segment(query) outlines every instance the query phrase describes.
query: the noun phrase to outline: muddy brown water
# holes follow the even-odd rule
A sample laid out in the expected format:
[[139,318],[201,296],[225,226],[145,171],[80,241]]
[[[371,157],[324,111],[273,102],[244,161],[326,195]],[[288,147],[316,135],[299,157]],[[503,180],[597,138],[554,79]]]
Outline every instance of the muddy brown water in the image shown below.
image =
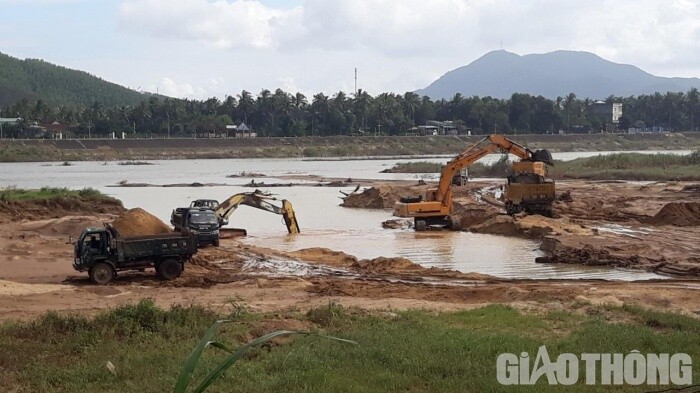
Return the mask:
[[[588,278],[638,280],[663,277],[649,273],[606,268],[535,264],[535,258],[542,255],[537,242],[518,238],[461,232],[437,232],[417,233],[411,230],[391,230],[381,228],[381,222],[392,217],[388,210],[351,209],[340,207],[339,190],[350,191],[354,187],[282,187],[269,190],[291,201],[295,207],[302,233],[294,236],[288,235],[281,217],[244,206],[233,214],[230,226],[247,229],[249,236],[243,241],[256,245],[288,251],[314,247],[322,247],[345,252],[361,258],[402,256],[422,265],[481,273],[510,278]],[[251,178],[225,178],[243,171],[261,173],[272,177],[256,180],[270,183],[287,181],[273,176],[293,175],[318,175],[326,177],[390,179],[415,179],[432,175],[410,174],[382,174],[378,172],[401,162],[417,160],[405,159],[340,160],[318,161],[295,159],[247,159],[185,160],[153,161],[156,165],[138,166],[122,166],[112,162],[77,162],[72,166],[60,166],[56,163],[0,163],[0,187],[38,188],[43,186],[76,188],[93,187],[119,198],[127,208],[140,207],[168,222],[172,208],[189,205],[190,200],[201,198],[222,200],[233,194],[254,190],[241,185],[250,182]],[[217,187],[121,188],[107,187],[123,180],[133,183],[171,184],[176,183],[225,183],[230,185]],[[600,153],[555,153],[556,159],[571,159]],[[450,157],[435,157],[426,160],[445,163]],[[485,156],[485,162],[497,160],[501,155]]]

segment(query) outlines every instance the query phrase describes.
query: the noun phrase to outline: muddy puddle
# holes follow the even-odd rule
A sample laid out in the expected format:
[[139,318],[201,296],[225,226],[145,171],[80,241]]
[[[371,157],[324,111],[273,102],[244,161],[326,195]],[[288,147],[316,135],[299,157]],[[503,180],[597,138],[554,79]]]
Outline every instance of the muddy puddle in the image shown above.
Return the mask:
[[544,255],[540,250],[538,242],[510,237],[462,232],[417,233],[411,230],[377,230],[347,229],[343,230],[308,230],[299,235],[293,236],[285,235],[249,236],[243,241],[249,244],[268,247],[284,251],[293,251],[306,248],[321,247],[344,252],[365,259],[380,257],[404,257],[426,267],[436,267],[456,270],[467,273],[474,272],[506,278],[532,278],[551,279],[580,278],[595,279],[638,280],[663,278],[656,274],[627,270],[577,266],[535,264],[535,258]]

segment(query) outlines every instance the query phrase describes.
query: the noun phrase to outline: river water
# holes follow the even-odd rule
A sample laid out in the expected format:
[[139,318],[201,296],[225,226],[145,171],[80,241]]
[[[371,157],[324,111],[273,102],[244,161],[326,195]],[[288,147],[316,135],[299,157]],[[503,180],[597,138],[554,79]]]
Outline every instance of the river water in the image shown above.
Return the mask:
[[[323,247],[346,252],[361,258],[402,256],[420,264],[510,278],[590,278],[636,280],[662,277],[651,273],[605,268],[591,268],[580,266],[534,264],[535,257],[542,255],[537,242],[518,238],[462,232],[415,232],[411,230],[389,230],[381,228],[381,222],[391,217],[391,211],[342,208],[339,190],[350,191],[351,188],[296,186],[269,189],[294,204],[302,234],[288,236],[281,217],[244,206],[233,214],[230,226],[246,228],[249,235],[244,241],[253,244],[287,251],[313,247]],[[233,194],[254,190],[241,185],[251,182],[249,178],[225,178],[243,171],[266,174],[266,183],[290,182],[274,176],[301,175],[316,175],[326,177],[366,179],[410,179],[435,177],[427,174],[383,174],[379,172],[400,162],[417,161],[413,158],[396,159],[378,158],[363,160],[246,159],[182,160],[151,161],[157,165],[125,166],[112,162],[76,162],[71,166],[62,166],[55,163],[0,163],[0,187],[16,186],[20,188],[65,187],[76,189],[92,187],[122,200],[126,208],[141,207],[168,223],[172,208],[189,205],[192,200],[201,198],[222,200]],[[170,184],[177,183],[225,183],[225,186],[206,187],[109,187],[123,180],[134,183]],[[554,159],[566,160],[600,154],[587,152],[554,153]],[[446,162],[451,157],[432,157],[420,161]],[[481,160],[486,163],[497,161],[500,155],[490,155]],[[673,151],[677,154],[689,154],[689,151]]]

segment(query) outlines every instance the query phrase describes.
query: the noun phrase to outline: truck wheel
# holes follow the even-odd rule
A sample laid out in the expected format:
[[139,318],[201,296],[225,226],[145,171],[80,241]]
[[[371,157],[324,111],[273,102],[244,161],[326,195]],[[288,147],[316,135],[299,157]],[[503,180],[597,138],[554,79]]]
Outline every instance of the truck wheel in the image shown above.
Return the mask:
[[421,219],[417,219],[416,221],[415,219],[415,230],[418,231],[423,231],[427,230],[427,224],[426,220]]
[[213,247],[214,246],[215,247],[219,247],[220,243],[220,239],[218,238],[216,239],[212,242]]
[[157,266],[157,272],[159,276],[163,279],[168,280],[172,280],[177,278],[181,275],[182,271],[182,266],[180,262],[174,259],[166,259]]
[[112,281],[116,275],[116,273],[112,267],[108,264],[103,262],[99,262],[89,269],[89,274],[90,278],[93,283],[100,285],[105,285]]

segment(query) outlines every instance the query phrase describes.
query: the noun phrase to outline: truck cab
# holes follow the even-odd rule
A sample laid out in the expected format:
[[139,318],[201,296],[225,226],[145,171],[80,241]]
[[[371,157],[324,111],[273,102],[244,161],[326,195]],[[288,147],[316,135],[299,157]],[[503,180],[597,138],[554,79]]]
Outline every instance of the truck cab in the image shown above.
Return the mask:
[[116,259],[116,251],[112,241],[113,235],[109,229],[105,227],[99,228],[94,228],[90,227],[83,230],[74,245],[74,256],[73,267],[77,270],[85,270],[98,261],[110,261],[114,263]]
[[178,232],[188,231],[196,236],[198,246],[212,245],[219,247],[219,231],[220,223],[218,218],[214,211],[210,209],[202,207],[195,208],[191,207],[189,208],[178,208],[173,211],[171,217],[171,223]]
[[[198,199],[190,203],[190,208],[203,208],[211,210],[215,212],[219,208],[220,204],[217,200],[207,199]],[[219,223],[219,227],[222,227],[228,225],[228,220],[223,217],[218,217]]]

